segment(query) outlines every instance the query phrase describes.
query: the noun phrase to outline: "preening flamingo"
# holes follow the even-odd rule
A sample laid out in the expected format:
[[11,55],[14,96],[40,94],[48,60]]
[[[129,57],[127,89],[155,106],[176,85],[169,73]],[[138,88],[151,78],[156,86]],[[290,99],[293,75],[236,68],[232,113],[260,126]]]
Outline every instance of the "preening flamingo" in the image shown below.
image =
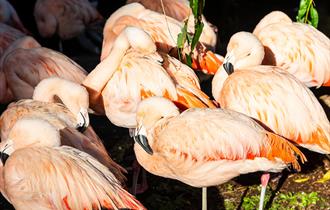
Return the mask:
[[0,0],[0,22],[11,26],[23,32],[28,34],[29,32],[24,26],[21,21],[16,11],[12,5],[6,0]]
[[[21,118],[34,118],[41,119],[48,122],[55,127],[57,132],[61,133],[61,140],[60,144],[55,146],[65,145],[69,145],[88,153],[97,159],[114,173],[122,183],[126,180],[125,176],[121,173],[126,171],[113,161],[109,156],[101,140],[97,135],[89,124],[89,118],[87,110],[89,105],[88,102],[88,94],[85,88],[75,83],[54,77],[46,79],[40,82],[36,88],[34,93],[33,100],[28,99],[19,101],[11,104],[8,107],[2,114],[0,118],[1,130],[1,139],[6,140],[13,127]],[[54,103],[56,101],[61,102],[65,105]],[[78,132],[79,129],[83,133]]]
[[265,64],[278,66],[296,76],[301,81],[310,87],[314,86],[318,87],[323,86],[330,86],[330,39],[316,28],[304,23],[292,22],[290,18],[285,13],[278,11],[274,11],[265,16],[257,25],[253,32],[265,47],[265,56],[263,62]]
[[0,148],[2,160],[0,168],[0,182],[1,192],[6,198],[17,210],[28,209],[84,209],[88,210],[97,209],[120,209],[124,208],[133,209],[145,209],[142,204],[126,191],[122,187],[114,175],[103,165],[90,155],[77,149],[67,146],[57,146],[61,140],[58,132],[52,124],[45,120],[32,118],[25,118],[18,121],[13,127],[6,140],[0,143]]
[[215,107],[211,100],[200,90],[198,78],[190,68],[177,60],[164,54],[157,53],[155,44],[148,34],[141,29],[136,27],[126,27],[116,39],[110,53],[86,78],[83,83],[89,92],[91,107],[95,110],[100,112],[104,109],[107,116],[113,124],[123,127],[132,128],[136,128],[136,109],[139,102],[144,98],[152,96],[164,96],[180,104],[185,108],[190,107]]
[[47,48],[41,47],[36,47],[36,44],[31,44],[31,38],[27,37],[23,37],[19,44],[15,47],[8,49],[5,57],[1,59],[0,76],[1,81],[0,90],[0,103],[7,103],[13,100],[32,98],[34,87],[43,79],[53,76],[58,76],[80,84],[85,79],[87,72],[75,62],[63,54]]
[[246,32],[238,32],[232,36],[228,44],[227,51],[223,67],[228,70],[235,70],[228,76],[227,72],[222,69],[217,72],[212,81],[212,92],[213,96],[220,104],[221,108],[231,109],[248,115],[262,122],[276,133],[284,137],[293,141],[301,146],[316,152],[326,154],[330,154],[330,124],[322,107],[312,92],[306,86],[290,73],[278,67],[272,66],[260,65],[264,56],[264,51],[262,43],[253,34]]
[[[104,60],[110,52],[117,36],[128,26],[136,26],[141,28],[148,33],[156,44],[159,51],[176,55],[177,39],[178,34],[180,33],[184,23],[176,20],[172,18],[145,8],[145,7],[138,3],[131,3],[120,8],[109,17],[104,27],[103,34],[104,38],[102,47],[101,60]],[[218,68],[222,63],[212,52],[207,50],[205,46],[209,46],[210,48],[214,48],[216,44],[216,34],[213,28],[206,23],[205,24],[198,45],[195,50],[193,56],[194,68],[202,70],[211,73],[215,73]],[[193,17],[189,17],[190,23],[188,26],[188,31],[191,32],[194,30]],[[184,53],[189,53],[190,49],[187,44],[184,49]]]
[[134,149],[138,162],[148,171],[156,175],[179,180],[189,185],[196,187],[204,187],[218,185],[223,183],[241,174],[259,171],[269,171],[278,172],[284,169],[288,164],[292,164],[294,168],[299,169],[299,165],[296,158],[297,154],[304,162],[305,156],[293,145],[280,136],[266,130],[252,119],[245,115],[231,110],[200,108],[192,108],[187,110],[180,114],[178,109],[170,100],[160,97],[151,97],[144,100],[139,104],[137,112],[137,126],[135,134],[135,142]]

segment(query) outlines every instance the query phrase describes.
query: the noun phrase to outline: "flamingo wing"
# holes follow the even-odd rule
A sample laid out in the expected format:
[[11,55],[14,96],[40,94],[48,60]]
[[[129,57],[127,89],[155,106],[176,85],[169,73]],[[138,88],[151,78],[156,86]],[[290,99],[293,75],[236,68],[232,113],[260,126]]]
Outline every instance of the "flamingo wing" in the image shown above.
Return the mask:
[[0,118],[1,126],[1,139],[7,139],[10,131],[13,126],[16,122],[18,120],[25,117],[30,117],[41,118],[49,122],[58,129],[62,129],[66,127],[76,127],[76,122],[75,118],[71,112],[63,105],[58,103],[50,103],[33,100],[28,99],[26,100],[19,100],[21,101],[11,103],[8,107],[2,114]]
[[62,54],[46,48],[34,48],[32,49],[16,49],[11,52],[3,61],[3,70],[5,73],[7,81],[9,87],[13,93],[16,99],[28,98],[32,98],[34,87],[43,79],[47,78],[51,76],[58,76],[65,79],[78,83],[82,83],[88,73],[81,67],[73,61],[67,57]]
[[201,90],[198,77],[192,69],[175,58],[165,54],[162,54],[164,61],[163,66],[166,70],[168,74],[169,74],[176,85],[178,96],[178,102],[183,104],[188,108],[196,107],[203,108],[215,108],[215,106],[206,94]]
[[4,175],[5,193],[7,197],[16,209],[99,209],[103,208],[114,209],[124,208],[135,209],[146,209],[136,199],[121,187],[119,182],[109,170],[95,159],[87,154],[71,147],[64,146],[56,148],[38,147],[31,147],[18,150],[13,153],[7,161],[4,167]]
[[287,23],[279,23],[271,24],[254,33],[260,40],[266,48],[265,55],[264,64],[269,64],[278,66],[286,70],[297,77],[300,81],[304,82],[307,86],[315,86],[319,87],[330,83],[330,39],[316,29],[309,25],[300,23]]
[[190,15],[191,11],[189,5],[189,1],[185,0],[167,0],[161,1],[164,3],[160,4],[159,2],[151,0],[127,0],[126,3],[128,4],[133,2],[137,2],[141,4],[146,8],[157,12],[162,14],[165,12],[166,15],[171,17],[179,21],[183,21],[185,19]]
[[[259,66],[256,68],[250,67],[240,71],[235,71],[225,82],[221,91],[219,100],[221,107],[231,109],[248,115],[262,122],[276,133],[296,142],[302,146],[324,153],[330,153],[330,125],[323,109],[313,94],[308,88],[292,75],[275,67],[267,66]],[[312,148],[314,144],[315,148]]]

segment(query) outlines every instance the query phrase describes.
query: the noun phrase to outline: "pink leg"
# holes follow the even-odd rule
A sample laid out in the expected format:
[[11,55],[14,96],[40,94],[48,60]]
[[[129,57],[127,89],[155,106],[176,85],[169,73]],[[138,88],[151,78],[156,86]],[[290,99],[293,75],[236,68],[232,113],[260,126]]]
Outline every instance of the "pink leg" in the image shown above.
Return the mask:
[[260,197],[259,210],[262,210],[263,208],[264,200],[266,189],[270,176],[270,174],[268,173],[266,173],[262,175],[261,178],[261,183],[262,187]]

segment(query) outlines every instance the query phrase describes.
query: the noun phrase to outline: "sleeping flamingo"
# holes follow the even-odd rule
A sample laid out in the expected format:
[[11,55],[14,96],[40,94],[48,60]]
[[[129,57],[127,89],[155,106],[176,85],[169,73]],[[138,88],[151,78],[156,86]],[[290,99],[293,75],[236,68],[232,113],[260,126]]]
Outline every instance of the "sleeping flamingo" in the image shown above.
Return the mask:
[[238,32],[231,37],[227,49],[227,54],[223,66],[215,75],[212,82],[212,92],[213,96],[219,103],[222,108],[234,110],[243,113],[260,121],[276,133],[292,141],[301,146],[313,151],[324,154],[330,154],[330,124],[322,107],[311,91],[300,81],[296,77],[276,66],[272,66],[260,65],[264,56],[264,49],[262,44],[257,37],[250,33],[246,32]]
[[[69,145],[90,154],[111,170],[122,183],[126,180],[125,176],[121,173],[126,171],[111,159],[106,150],[101,140],[97,135],[89,124],[89,118],[87,110],[89,106],[88,99],[88,93],[85,88],[78,84],[55,77],[51,77],[43,80],[36,86],[33,97],[34,100],[29,99],[23,100],[10,104],[6,110],[2,114],[0,118],[1,130],[1,139],[3,140],[7,139],[12,129],[19,120],[23,118],[32,118],[41,119],[50,123],[61,136],[61,142],[56,146],[65,145]],[[56,103],[56,102],[61,102],[64,104]]]
[[[330,124],[322,107],[311,91],[301,82],[294,76],[278,67],[272,66],[260,65],[264,56],[264,51],[262,43],[253,34],[246,32],[238,32],[232,36],[228,44],[226,57],[223,65],[224,69],[219,70],[213,79],[212,84],[212,93],[215,99],[219,102],[221,107],[231,109],[248,115],[262,122],[276,133],[284,137],[293,141],[301,146],[316,152],[326,154],[330,154]],[[227,69],[230,75],[225,71]]]
[[4,23],[13,27],[19,30],[24,33],[29,34],[29,31],[25,28],[20,19],[16,11],[12,5],[6,0],[0,0],[0,23]]
[[7,103],[14,100],[32,98],[34,87],[43,79],[52,76],[58,76],[80,84],[85,79],[87,72],[75,62],[63,54],[50,49],[38,46],[38,43],[34,42],[32,38],[27,36],[18,41],[17,45],[13,44],[14,47],[10,48],[5,52],[6,56],[1,58],[0,67],[0,77],[1,81],[0,90],[0,103]]
[[290,18],[285,13],[278,11],[274,11],[265,16],[257,25],[253,32],[265,47],[265,54],[263,64],[273,65],[278,66],[296,76],[301,81],[310,87],[314,86],[318,87],[323,86],[330,86],[330,39],[320,31],[309,25],[304,23],[292,22]]
[[181,22],[185,20],[192,13],[190,8],[189,5],[189,1],[185,0],[134,0],[127,0],[125,4],[131,4],[129,3],[137,2],[141,4],[147,9],[148,9],[164,14],[177,20]]
[[[123,30],[128,26],[136,26],[141,28],[147,32],[151,36],[159,51],[177,56],[177,35],[180,33],[184,23],[167,16],[147,9],[139,3],[131,3],[120,8],[109,17],[104,27],[103,34],[104,38],[102,47],[101,60],[105,59],[110,52],[116,38],[120,33]],[[222,63],[212,52],[207,50],[207,47],[214,48],[216,43],[216,34],[213,28],[207,24],[205,24],[198,44],[193,54],[193,65],[195,69],[206,70],[206,71],[215,73]],[[191,32],[194,30],[193,17],[189,17],[188,31]],[[190,49],[188,45],[185,44],[184,53],[189,53]]]
[[[34,15],[36,22],[38,30],[41,36],[46,38],[51,37],[56,34],[62,40],[73,39],[71,38],[77,37],[80,42],[81,46],[94,52],[100,53],[97,45],[95,44],[101,44],[101,37],[98,36],[97,31],[97,25],[104,20],[103,18],[98,12],[91,4],[88,0],[59,0],[55,1],[51,0],[37,0],[35,4],[34,11]],[[61,51],[64,49],[60,49]]]
[[0,186],[1,192],[5,197],[17,210],[28,209],[84,209],[88,210],[97,209],[145,209],[144,206],[131,195],[123,189],[118,180],[108,168],[103,165],[90,155],[72,147],[66,146],[59,146],[61,139],[56,127],[48,121],[42,119],[30,118],[24,118],[17,121],[10,132],[7,139],[0,143],[0,154],[1,158],[0,169]]
[[136,109],[139,102],[144,98],[157,95],[166,97],[180,104],[182,108],[193,107],[216,107],[209,97],[200,90],[199,82],[197,77],[191,69],[177,60],[165,54],[161,54],[157,53],[155,44],[148,34],[141,29],[136,27],[126,27],[116,39],[110,53],[86,78],[83,83],[89,93],[91,108],[96,111],[102,113],[104,109],[106,114],[112,123],[118,126],[129,128],[136,128]]
[[301,160],[305,160],[304,155],[293,145],[280,136],[266,130],[252,119],[245,115],[231,110],[200,108],[191,108],[180,114],[178,108],[170,101],[162,97],[151,97],[144,100],[139,104],[137,112],[137,126],[134,139],[135,141],[134,149],[138,162],[149,172],[159,176],[175,179],[195,187],[207,187],[221,184],[241,174],[249,173],[259,171],[267,171],[278,172],[284,169],[288,164],[292,164],[294,168],[299,169],[299,165],[296,158],[296,155],[300,156]]

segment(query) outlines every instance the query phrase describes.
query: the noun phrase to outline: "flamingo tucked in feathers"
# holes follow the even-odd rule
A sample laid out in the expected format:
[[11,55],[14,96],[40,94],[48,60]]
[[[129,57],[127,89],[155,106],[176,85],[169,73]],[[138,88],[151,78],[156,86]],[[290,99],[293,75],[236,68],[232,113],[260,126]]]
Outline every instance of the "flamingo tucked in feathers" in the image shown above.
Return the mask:
[[[180,33],[184,23],[178,21],[172,18],[156,12],[147,9],[139,3],[131,3],[120,8],[109,17],[104,27],[103,34],[104,38],[102,47],[101,60],[103,60],[107,57],[111,50],[115,40],[122,30],[129,26],[133,26],[140,27],[148,33],[156,44],[159,51],[166,53],[171,53],[176,56],[177,52],[177,35]],[[211,26],[205,24],[204,28],[196,48],[193,54],[193,58],[194,68],[212,73],[215,73],[218,68],[222,63],[215,54],[207,50],[205,46],[209,46],[210,48],[214,48],[216,43],[216,34]],[[192,32],[194,29],[193,19],[191,16],[189,19],[191,23],[188,26],[188,32]],[[190,53],[190,48],[186,44],[183,52]]]
[[89,92],[91,108],[102,113],[103,109],[111,122],[118,126],[130,128],[135,128],[136,124],[136,109],[139,102],[144,98],[152,96],[164,96],[180,104],[183,108],[192,107],[215,107],[211,100],[200,90],[198,78],[190,68],[173,58],[165,54],[160,54],[156,52],[156,45],[147,33],[140,28],[132,27],[126,27],[116,39],[110,53],[87,77],[83,83]]
[[88,210],[97,209],[120,209],[124,208],[133,209],[145,209],[141,203],[121,187],[120,183],[112,173],[103,165],[90,155],[77,149],[67,146],[59,146],[60,138],[59,134],[55,127],[48,121],[34,118],[24,118],[17,121],[10,132],[7,139],[0,143],[1,156],[0,173],[0,186],[1,192],[5,197],[17,210],[28,209],[84,209]]
[[0,103],[7,103],[13,100],[32,98],[34,87],[43,79],[53,76],[58,76],[80,84],[85,79],[87,72],[75,62],[63,54],[53,50],[41,46],[32,38],[26,36],[15,42],[12,46],[5,51],[5,55],[0,62],[0,80],[1,78],[0,99]]
[[330,86],[330,39],[320,31],[310,25],[304,23],[292,22],[290,18],[285,13],[278,11],[274,11],[265,16],[257,25],[253,32],[265,47],[265,55],[263,64],[273,65],[278,66],[294,75],[301,81],[310,87],[314,86],[318,87],[323,86]]

